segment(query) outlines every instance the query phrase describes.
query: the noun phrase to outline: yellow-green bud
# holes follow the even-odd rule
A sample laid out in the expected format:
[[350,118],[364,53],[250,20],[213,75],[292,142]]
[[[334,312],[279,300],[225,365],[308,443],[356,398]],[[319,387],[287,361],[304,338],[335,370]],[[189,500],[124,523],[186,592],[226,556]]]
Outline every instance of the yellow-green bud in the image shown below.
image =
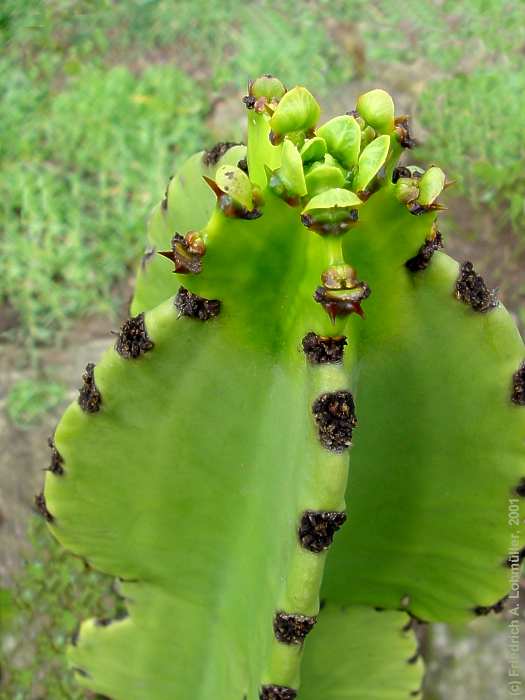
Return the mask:
[[442,192],[445,186],[445,174],[439,167],[433,166],[425,172],[419,181],[419,195],[416,201],[423,206],[430,206]]
[[342,115],[332,119],[317,129],[317,134],[325,140],[329,153],[337,159],[345,168],[349,169],[356,165],[359,157],[361,140],[361,130],[355,118],[349,115]]
[[281,81],[273,76],[266,74],[251,82],[249,86],[249,94],[257,99],[263,97],[269,102],[274,101],[278,102],[286,92],[286,89]]
[[270,120],[270,127],[274,136],[274,141],[280,139],[288,133],[299,131],[307,131],[314,128],[320,116],[320,106],[310,92],[305,88],[301,86],[297,86],[288,92],[283,96]]
[[370,125],[377,131],[382,134],[390,134],[394,128],[394,104],[391,96],[385,91],[381,89],[374,89],[360,96],[357,103],[357,109],[359,113],[365,120]]

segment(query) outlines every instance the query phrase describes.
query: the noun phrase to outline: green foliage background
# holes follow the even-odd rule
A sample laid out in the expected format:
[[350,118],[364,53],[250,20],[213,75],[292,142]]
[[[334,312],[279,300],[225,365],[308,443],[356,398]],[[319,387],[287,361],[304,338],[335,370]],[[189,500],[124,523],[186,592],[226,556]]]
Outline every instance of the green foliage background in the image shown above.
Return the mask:
[[[473,0],[463,3],[409,0],[401,4],[370,0],[301,2],[287,13],[277,1],[207,3],[205,13],[198,1],[130,0],[126,2],[54,0],[47,3],[7,0],[0,11],[2,50],[0,70],[2,141],[0,147],[2,222],[5,233],[1,245],[0,296],[16,309],[25,341],[30,345],[49,342],[75,318],[90,312],[108,312],[115,308],[115,290],[141,249],[145,215],[180,158],[212,142],[205,123],[212,103],[244,85],[248,77],[269,71],[280,75],[289,85],[302,81],[321,97],[357,76],[372,83],[414,64],[420,71],[407,75],[406,81],[421,83],[417,114],[430,133],[420,157],[438,161],[459,180],[460,189],[476,202],[491,203],[517,228],[522,220],[525,183],[520,162],[524,149],[520,116],[525,111],[525,73],[521,64],[525,39],[525,6],[520,1]],[[356,31],[361,39],[367,62],[356,65]]]
[[[415,158],[440,164],[457,182],[456,192],[472,207],[488,206],[498,226],[522,237],[525,194],[523,120],[525,109],[525,4],[519,0],[406,0],[402,4],[384,0],[305,0],[286,6],[276,0],[207,2],[154,0],[38,0],[4,0],[0,6],[0,169],[0,309],[11,318],[2,340],[16,340],[38,365],[39,349],[58,342],[74,324],[96,313],[115,318],[126,299],[126,283],[143,248],[146,214],[165,187],[167,178],[185,156],[216,141],[212,108],[232,98],[242,116],[237,93],[250,77],[267,71],[278,75],[289,85],[301,82],[326,101],[356,80],[368,87],[392,83],[411,96],[425,138]],[[82,698],[62,665],[61,649],[77,618],[115,613],[119,604],[107,579],[84,569],[77,561],[57,551],[39,523],[32,526],[28,563],[15,580],[14,595],[0,592],[0,663],[11,670],[3,676],[0,699],[52,698],[58,700]],[[16,385],[6,404],[11,420],[22,426],[34,421],[26,403],[44,413],[61,400],[61,387],[48,380],[43,386]],[[30,640],[31,658],[19,668],[11,663],[17,654],[12,641],[24,636]]]

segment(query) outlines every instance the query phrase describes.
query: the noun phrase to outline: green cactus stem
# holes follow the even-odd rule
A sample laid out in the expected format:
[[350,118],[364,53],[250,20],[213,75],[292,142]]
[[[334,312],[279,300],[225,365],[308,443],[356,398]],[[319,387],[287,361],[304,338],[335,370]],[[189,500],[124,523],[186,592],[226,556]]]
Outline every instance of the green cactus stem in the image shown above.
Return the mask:
[[447,182],[441,170],[396,165],[401,151],[413,145],[406,116],[396,117],[391,97],[376,89],[358,99],[357,110],[318,126],[320,106],[304,87],[289,89],[270,75],[251,82],[244,102],[248,118],[248,146],[225,144],[190,158],[170,181],[165,197],[149,218],[146,253],[139,268],[131,313],[110,350],[84,373],[79,400],[69,407],[56,430],[44,492],[36,502],[60,543],[98,568],[119,578],[130,616],[107,625],[86,620],[69,654],[80,684],[115,700],[288,700],[313,698],[398,700],[419,693],[421,674],[407,613],[422,620],[461,621],[499,609],[508,587],[508,501],[519,496],[524,475],[525,379],[523,343],[509,315],[469,262],[460,266],[440,250],[444,242],[435,220]]

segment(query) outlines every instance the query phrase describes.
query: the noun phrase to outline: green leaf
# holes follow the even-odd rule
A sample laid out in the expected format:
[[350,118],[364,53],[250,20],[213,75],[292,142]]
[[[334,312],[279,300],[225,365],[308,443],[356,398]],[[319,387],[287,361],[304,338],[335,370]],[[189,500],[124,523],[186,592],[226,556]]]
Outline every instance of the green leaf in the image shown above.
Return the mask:
[[247,174],[238,167],[231,165],[220,165],[217,170],[215,176],[215,181],[220,189],[233,199],[232,200],[248,210],[253,208],[252,186]]
[[271,129],[275,134],[283,136],[289,133],[299,131],[306,131],[315,127],[320,115],[320,106],[310,92],[305,88],[301,86],[297,86],[290,90],[283,96],[270,120],[270,125]]
[[433,166],[424,173],[419,182],[419,195],[417,198],[417,202],[424,206],[429,206],[434,202],[444,189],[445,183],[445,174],[440,168]]
[[257,98],[264,97],[268,100],[280,100],[287,90],[279,79],[270,75],[263,75],[252,82],[251,87],[250,94]]
[[323,138],[326,142],[328,151],[346,168],[350,169],[357,164],[359,157],[361,141],[361,130],[354,116],[342,115],[332,119],[317,129],[317,135]]
[[304,163],[309,163],[313,161],[321,161],[325,155],[326,151],[326,143],[321,137],[317,136],[310,139],[307,139],[301,149],[301,156]]
[[384,135],[376,138],[364,149],[360,156],[358,166],[358,171],[352,183],[352,189],[357,192],[364,191],[369,184],[379,171],[386,161],[390,147],[390,136]]
[[322,163],[314,163],[305,176],[306,185],[308,190],[308,194],[312,197],[322,192],[327,189],[340,189],[344,187],[345,182],[345,178],[344,174],[340,168]]
[[423,670],[422,661],[416,661],[417,644],[412,631],[406,629],[408,619],[405,614],[393,611],[378,612],[366,607],[337,608],[328,604],[321,612],[318,622],[308,639],[302,666],[303,670],[300,694],[301,700],[404,700],[421,689]]
[[336,208],[352,208],[362,205],[362,200],[354,193],[348,190],[340,188],[333,188],[315,196],[310,199],[304,208],[302,213],[313,212],[318,210],[322,210]]
[[281,166],[277,172],[279,177],[287,192],[291,195],[302,196],[306,194],[307,190],[303,168],[303,164],[300,153],[294,143],[287,139],[284,140],[281,157]]

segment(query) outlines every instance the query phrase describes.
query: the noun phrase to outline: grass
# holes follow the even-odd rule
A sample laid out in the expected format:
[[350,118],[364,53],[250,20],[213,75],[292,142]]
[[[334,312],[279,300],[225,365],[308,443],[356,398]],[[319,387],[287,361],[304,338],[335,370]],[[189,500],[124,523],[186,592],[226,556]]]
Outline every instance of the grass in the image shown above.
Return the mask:
[[[523,167],[525,156],[525,146],[521,127],[525,110],[525,74],[523,70],[502,72],[498,69],[492,68],[469,75],[459,75],[451,79],[443,79],[426,88],[421,99],[421,120],[431,128],[425,147],[426,153],[440,153],[440,161],[457,181],[461,193],[466,194],[475,206],[488,206],[494,211],[499,230],[509,224],[516,232],[523,228],[525,213],[525,173]],[[455,119],[436,119],[436,110],[445,115],[454,114]],[[439,96],[432,101],[432,94]]]
[[6,399],[6,412],[13,424],[22,429],[29,429],[39,422],[42,417],[62,404],[67,394],[67,389],[61,384],[50,380],[33,378],[29,379],[24,378],[16,382],[11,388]]
[[87,617],[110,618],[124,614],[123,602],[113,590],[112,579],[85,567],[82,561],[66,553],[51,538],[43,521],[35,517],[30,524],[30,557],[12,589],[0,589],[0,615],[2,622],[2,635],[0,641],[0,667],[2,671],[2,683],[0,687],[0,700],[30,700],[40,698],[56,700],[85,700],[86,696],[76,685],[73,672],[67,668],[65,650],[81,620]]
[[[180,159],[212,142],[206,123],[210,104],[244,85],[248,77],[269,71],[280,75],[289,84],[303,82],[320,95],[352,79],[355,55],[349,42],[357,26],[364,42],[367,80],[378,83],[398,65],[419,62],[425,89],[419,101],[420,118],[431,134],[421,156],[440,161],[475,202],[491,202],[517,228],[522,218],[525,186],[517,161],[523,153],[520,118],[524,107],[524,79],[520,61],[525,38],[525,5],[519,1],[471,0],[466,3],[408,0],[400,6],[387,0],[303,1],[285,16],[277,0],[211,2],[202,13],[198,3],[183,0],[176,5],[163,0],[132,0],[126,3],[86,0],[5,0],[0,11],[0,35],[4,49],[0,59],[0,117],[4,138],[0,147],[0,212],[5,235],[0,245],[0,300],[8,302],[19,318],[19,326],[10,332],[23,338],[27,348],[54,342],[73,320],[92,313],[110,313],[115,309],[118,285],[130,273],[141,250],[146,215]],[[492,29],[497,15],[498,31]]]
[[0,197],[5,236],[1,245],[0,298],[9,302],[19,316],[21,332],[28,346],[56,342],[58,332],[67,328],[72,320],[91,313],[110,313],[115,307],[115,286],[128,274],[141,251],[146,214],[163,191],[167,179],[182,158],[212,143],[204,122],[210,105],[218,96],[245,84],[248,77],[269,69],[287,76],[287,80],[323,84],[329,67],[338,58],[325,33],[315,30],[316,15],[310,11],[300,14],[288,25],[273,3],[260,2],[251,9],[237,0],[207,7],[206,13],[197,13],[195,3],[180,2],[174,14],[172,3],[136,1],[124,4],[56,1],[47,3],[7,2],[0,20],[6,50],[0,60],[0,88],[4,94],[0,114],[4,138],[0,151],[1,178]]

